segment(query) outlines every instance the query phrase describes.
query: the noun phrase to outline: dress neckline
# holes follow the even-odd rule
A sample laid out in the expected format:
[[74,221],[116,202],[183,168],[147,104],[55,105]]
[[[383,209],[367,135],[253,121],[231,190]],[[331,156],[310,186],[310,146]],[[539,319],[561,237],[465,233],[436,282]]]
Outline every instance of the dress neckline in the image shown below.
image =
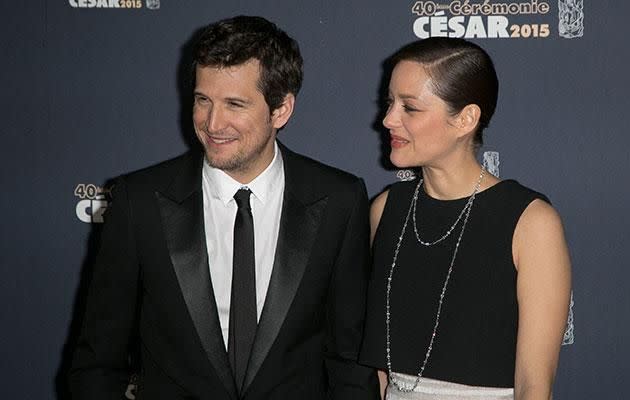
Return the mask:
[[[444,204],[446,205],[453,204],[453,205],[465,202],[469,199],[470,195],[461,198],[444,200],[442,199],[438,199],[429,195],[425,190],[424,185],[422,185],[419,191],[422,198],[428,201],[433,202],[439,204]],[[476,196],[478,198],[482,197],[497,191],[500,187],[505,186],[506,183],[512,183],[516,182],[512,179],[506,179],[502,180],[487,188],[478,192]]]

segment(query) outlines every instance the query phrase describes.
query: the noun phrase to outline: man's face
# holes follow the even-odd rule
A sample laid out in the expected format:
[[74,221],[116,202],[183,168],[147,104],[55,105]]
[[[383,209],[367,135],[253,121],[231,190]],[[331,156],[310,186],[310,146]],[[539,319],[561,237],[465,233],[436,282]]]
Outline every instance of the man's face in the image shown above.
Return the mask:
[[264,170],[272,160],[274,155],[274,142],[277,130],[285,124],[291,114],[285,115],[283,105],[271,113],[263,95],[257,87],[260,73],[259,61],[251,60],[241,65],[220,68],[198,66],[196,70],[196,85],[194,93],[193,121],[196,134],[204,148],[208,162],[213,167],[219,168],[241,183],[248,183]]

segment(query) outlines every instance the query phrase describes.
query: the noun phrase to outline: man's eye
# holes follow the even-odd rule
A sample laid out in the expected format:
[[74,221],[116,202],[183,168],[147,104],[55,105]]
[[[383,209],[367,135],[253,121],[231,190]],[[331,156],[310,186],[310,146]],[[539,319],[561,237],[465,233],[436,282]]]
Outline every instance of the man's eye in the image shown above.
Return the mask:
[[195,97],[195,102],[198,104],[206,104],[208,102],[208,98],[202,96],[199,96]]

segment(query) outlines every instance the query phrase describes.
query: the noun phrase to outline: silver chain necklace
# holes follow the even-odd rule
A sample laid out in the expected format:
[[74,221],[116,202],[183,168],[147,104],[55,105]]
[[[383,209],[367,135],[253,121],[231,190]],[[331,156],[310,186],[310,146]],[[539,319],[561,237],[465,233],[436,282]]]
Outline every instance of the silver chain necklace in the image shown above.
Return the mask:
[[[424,179],[420,179],[417,185],[396,246],[387,282],[386,299],[386,352],[389,381],[401,392],[413,392],[417,387],[427,365],[433,346],[439,324],[443,302],[461,240],[476,196],[478,192],[486,169],[482,167],[479,178],[472,194],[454,224],[448,229],[446,234],[434,242],[425,242],[420,239],[416,225],[415,217],[418,194]],[[414,383],[413,386],[406,386],[401,382],[397,381],[392,374],[391,349],[390,314],[390,305],[391,285],[394,271],[399,251],[412,211],[413,215],[414,228],[417,241],[425,246],[430,246],[439,243],[449,236],[464,215],[464,220],[455,247],[447,274],[440,295],[433,329],[430,341],[423,361]]]
[[486,169],[482,166],[481,172],[474,188],[473,195],[470,196],[466,204],[459,214],[456,220],[446,232],[445,234],[436,240],[431,242],[429,241],[423,241],[420,237],[417,226],[416,218],[417,196],[418,198],[419,189],[424,181],[421,179],[419,184],[414,193],[413,202],[413,209],[412,214],[413,226],[416,238],[419,243],[425,246],[431,246],[439,243],[446,239],[453,231],[460,221],[462,217],[471,206],[473,201],[474,201],[475,195],[478,191]]

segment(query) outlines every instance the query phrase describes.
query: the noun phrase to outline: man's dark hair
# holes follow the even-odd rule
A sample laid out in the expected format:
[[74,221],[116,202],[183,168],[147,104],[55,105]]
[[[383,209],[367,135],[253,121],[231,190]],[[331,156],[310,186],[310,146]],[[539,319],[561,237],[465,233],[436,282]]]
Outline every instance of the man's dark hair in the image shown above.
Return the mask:
[[414,61],[421,64],[431,79],[433,93],[447,104],[450,112],[454,115],[458,113],[468,104],[475,104],[480,107],[481,113],[478,127],[474,137],[474,143],[478,146],[483,144],[482,132],[488,125],[496,107],[498,95],[498,80],[493,63],[487,52],[477,45],[463,39],[455,38],[433,37],[411,43],[398,50],[390,59],[391,65],[395,66],[401,61]]
[[193,80],[196,67],[228,67],[241,65],[255,58],[260,64],[260,76],[258,87],[271,111],[279,107],[288,93],[297,96],[302,84],[303,72],[303,62],[297,42],[280,29],[273,23],[261,17],[249,16],[238,16],[233,18],[222,20],[207,26],[202,33],[194,49],[193,58]]

